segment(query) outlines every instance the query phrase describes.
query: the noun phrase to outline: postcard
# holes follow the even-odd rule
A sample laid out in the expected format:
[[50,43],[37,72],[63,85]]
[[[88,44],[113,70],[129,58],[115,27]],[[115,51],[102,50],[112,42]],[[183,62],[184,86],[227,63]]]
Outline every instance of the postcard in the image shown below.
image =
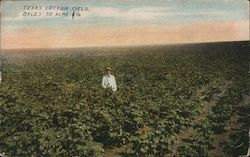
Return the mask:
[[249,9],[250,5],[248,0],[70,0],[1,0],[0,89],[0,157],[44,156],[103,157],[228,157],[250,156],[249,140],[250,126],[250,112],[249,76],[250,72],[249,51]]

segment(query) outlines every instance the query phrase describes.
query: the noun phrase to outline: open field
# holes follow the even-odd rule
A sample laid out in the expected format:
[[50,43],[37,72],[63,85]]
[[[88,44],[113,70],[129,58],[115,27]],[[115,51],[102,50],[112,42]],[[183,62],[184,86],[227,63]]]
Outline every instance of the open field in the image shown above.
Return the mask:
[[[205,157],[214,155],[232,157],[246,154],[248,146],[248,131],[250,127],[250,104],[249,99],[242,104],[243,99],[249,95],[249,42],[229,42],[225,43],[193,44],[161,46],[129,47],[114,48],[110,47],[102,48],[34,50],[2,50],[3,60],[2,73],[3,79],[0,89],[0,153],[4,153],[8,156],[138,156],[146,156]],[[101,82],[103,71],[106,66],[111,66],[118,85],[118,91],[114,93],[109,90],[102,89]]]

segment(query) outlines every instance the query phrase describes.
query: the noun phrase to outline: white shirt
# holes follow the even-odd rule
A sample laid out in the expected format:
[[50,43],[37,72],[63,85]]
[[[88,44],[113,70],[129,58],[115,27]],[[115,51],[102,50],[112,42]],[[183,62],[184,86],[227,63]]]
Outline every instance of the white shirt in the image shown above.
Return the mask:
[[104,75],[102,79],[102,87],[105,88],[111,88],[113,92],[114,91],[117,91],[117,87],[115,77],[112,75]]

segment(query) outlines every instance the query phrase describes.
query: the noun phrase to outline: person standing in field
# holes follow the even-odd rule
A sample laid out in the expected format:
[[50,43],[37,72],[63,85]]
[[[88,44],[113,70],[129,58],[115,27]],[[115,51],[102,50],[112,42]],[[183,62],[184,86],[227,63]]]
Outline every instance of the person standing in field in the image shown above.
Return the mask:
[[112,71],[111,67],[106,67],[105,72],[107,73],[103,76],[102,81],[102,87],[106,89],[109,88],[111,88],[113,92],[117,91],[117,86],[115,78],[112,74],[111,76],[111,69]]

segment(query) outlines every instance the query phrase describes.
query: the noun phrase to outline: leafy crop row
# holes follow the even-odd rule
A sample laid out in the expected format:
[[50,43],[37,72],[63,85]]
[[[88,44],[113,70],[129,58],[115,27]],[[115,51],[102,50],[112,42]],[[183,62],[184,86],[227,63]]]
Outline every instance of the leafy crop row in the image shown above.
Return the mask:
[[[215,84],[202,94],[206,101],[211,99],[212,93],[218,92],[217,87],[220,83],[232,79],[241,68],[245,66],[246,52],[239,53],[229,47],[227,52],[223,52],[218,48],[189,47],[168,49],[163,47],[155,48],[146,48],[122,49],[116,51],[117,55],[108,55],[112,49],[104,50],[107,55],[100,56],[88,56],[81,54],[74,54],[62,56],[34,56],[27,59],[6,58],[3,73],[4,78],[0,88],[0,152],[5,153],[10,156],[97,156],[105,152],[107,148],[115,146],[128,146],[122,155],[127,156],[163,156],[168,152],[168,147],[182,128],[189,126],[201,107],[200,103],[202,99],[196,94],[198,90],[209,84]],[[118,90],[115,94],[109,90],[102,90],[100,84],[104,67],[108,65],[112,65],[118,86]]]
[[[249,84],[247,80],[248,76],[246,72],[246,66],[242,66],[236,73],[239,75],[236,75],[232,78],[233,82],[230,88],[226,90],[225,94],[219,99],[217,104],[213,107],[211,112],[209,114],[206,119],[196,126],[197,134],[196,134],[189,138],[184,140],[182,145],[179,147],[177,156],[203,156],[205,157],[209,155],[210,150],[214,149],[213,141],[214,135],[222,133],[226,131],[225,128],[228,124],[228,122],[231,118],[233,114],[239,107],[240,103],[245,95],[249,95]],[[244,154],[247,152],[248,144],[248,135],[249,123],[247,123],[247,118],[249,117],[246,111],[241,110],[242,117],[239,122],[240,128],[234,132],[231,136],[231,140],[227,141],[228,142],[220,146],[224,148],[225,152],[224,152],[224,156],[239,156]],[[235,148],[241,144],[244,144],[242,148]],[[243,107],[245,108],[249,108],[249,103],[248,106]],[[218,154],[218,156],[222,156],[223,154]]]

